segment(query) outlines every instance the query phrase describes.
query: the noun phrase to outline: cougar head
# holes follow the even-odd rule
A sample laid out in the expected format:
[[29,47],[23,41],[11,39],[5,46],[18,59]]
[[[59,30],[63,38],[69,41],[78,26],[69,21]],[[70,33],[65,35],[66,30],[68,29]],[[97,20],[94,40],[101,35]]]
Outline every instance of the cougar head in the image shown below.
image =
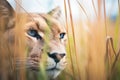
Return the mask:
[[[42,62],[42,55],[46,54],[47,56],[47,58],[45,62],[44,61],[45,66],[45,70],[48,76],[48,77],[52,78],[56,78],[63,69],[65,68],[66,64],[66,49],[65,51],[66,41],[67,39],[65,27],[60,23],[59,19],[61,14],[60,9],[59,7],[56,8],[47,13],[39,14],[33,13],[29,13],[29,15],[27,15],[27,19],[24,25],[24,29],[23,32],[25,37],[25,41],[26,45],[28,48],[26,60],[26,68],[27,68],[34,71],[40,71],[39,67]],[[15,41],[14,39],[15,35],[16,34],[14,30],[15,26],[18,22],[15,21],[15,15],[17,14],[6,0],[2,0],[0,3],[0,12],[3,12],[0,14],[0,18],[1,16],[2,18],[0,21],[6,22],[4,23],[5,31],[4,31],[6,39],[12,43],[13,45]],[[22,60],[17,61],[20,63]],[[26,53],[22,53],[20,54],[24,54]],[[24,15],[23,13],[22,15]],[[22,64],[18,64],[20,65]]]

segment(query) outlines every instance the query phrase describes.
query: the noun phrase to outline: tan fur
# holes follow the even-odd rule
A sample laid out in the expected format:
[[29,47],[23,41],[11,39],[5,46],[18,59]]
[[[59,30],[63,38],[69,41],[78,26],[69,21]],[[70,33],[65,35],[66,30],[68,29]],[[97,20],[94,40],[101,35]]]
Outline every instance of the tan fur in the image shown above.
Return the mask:
[[[66,44],[66,36],[65,34],[64,38],[60,39],[60,34],[63,33],[67,34],[66,33],[65,27],[57,20],[60,15],[60,14],[58,15],[54,8],[53,12],[49,12],[53,14],[30,14],[27,16],[27,20],[24,26],[24,32],[23,32],[25,37],[25,41],[28,48],[28,55],[26,59],[26,65],[28,66],[27,68],[34,70],[40,71],[39,70],[39,66],[41,62],[42,55],[44,50],[48,56],[47,57],[46,65],[46,69],[45,69],[49,78],[56,78],[63,69],[65,68],[66,64],[66,52],[65,48]],[[14,28],[10,28],[5,31],[4,35],[7,40],[12,42],[13,45],[15,41],[14,39],[16,32],[15,34]],[[30,35],[28,33],[29,30],[36,30],[38,34],[39,34],[42,39],[37,39],[37,38]],[[55,58],[50,57],[49,54],[51,55],[55,53],[56,58],[60,61],[57,64],[54,59]],[[15,21],[8,21],[7,25],[8,28],[11,23],[13,26],[14,22]],[[11,20],[14,20],[16,18],[11,18]],[[44,49],[44,46],[48,47],[46,48],[48,49]],[[57,10],[58,12],[60,11],[58,10]],[[60,56],[63,55],[65,56]],[[7,9],[9,9],[8,7]],[[55,11],[55,15],[54,13]],[[21,54],[23,54],[22,52]]]

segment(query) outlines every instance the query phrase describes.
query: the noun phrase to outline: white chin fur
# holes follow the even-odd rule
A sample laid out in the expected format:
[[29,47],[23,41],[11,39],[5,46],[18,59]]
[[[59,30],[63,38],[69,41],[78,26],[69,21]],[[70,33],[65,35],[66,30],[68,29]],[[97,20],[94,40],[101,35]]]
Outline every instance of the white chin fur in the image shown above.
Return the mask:
[[[65,56],[60,62],[56,64],[54,60],[52,58],[48,58],[48,63],[47,67],[48,71],[47,72],[48,78],[55,79],[65,67],[66,65],[65,61],[66,63]],[[48,70],[54,68],[56,66],[57,69],[52,70]]]
[[50,71],[47,71],[48,78],[53,79],[54,79],[59,75],[61,71],[59,70],[54,70]]

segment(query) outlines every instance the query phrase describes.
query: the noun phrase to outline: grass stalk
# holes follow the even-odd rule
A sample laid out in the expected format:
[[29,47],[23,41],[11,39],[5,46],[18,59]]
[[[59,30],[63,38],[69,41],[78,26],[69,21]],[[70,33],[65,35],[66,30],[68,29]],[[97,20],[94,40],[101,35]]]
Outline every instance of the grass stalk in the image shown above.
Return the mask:
[[94,1],[92,0],[92,4],[96,17],[98,17],[97,12],[95,6]]
[[78,75],[79,79],[80,80],[80,74],[79,65],[78,64],[80,63],[78,63],[77,50],[76,51],[77,47],[76,49],[76,43],[75,39],[77,38],[75,38],[74,25],[73,20],[71,7],[70,0],[68,0],[68,5],[70,13],[70,20],[72,31],[73,39],[74,45],[75,49],[74,47],[75,51],[76,62],[77,64],[78,73],[79,77]]
[[105,0],[103,0],[103,4],[104,12],[104,18],[105,30],[105,34],[107,38],[108,33],[107,32],[107,28],[106,15],[106,5]]
[[[67,33],[68,35],[67,34],[68,40],[68,44],[69,48],[68,49],[70,50],[68,50],[70,53],[70,59],[71,63],[73,63],[72,56],[71,48],[70,43],[70,39],[68,27],[68,18],[67,11],[66,0],[64,0],[64,6],[65,14],[66,26]],[[73,76],[75,76],[74,66],[72,65],[71,64],[72,68]]]
[[89,21],[89,18],[87,14],[87,13],[84,8],[78,0],[76,0],[79,5],[79,6],[82,10],[86,16]]

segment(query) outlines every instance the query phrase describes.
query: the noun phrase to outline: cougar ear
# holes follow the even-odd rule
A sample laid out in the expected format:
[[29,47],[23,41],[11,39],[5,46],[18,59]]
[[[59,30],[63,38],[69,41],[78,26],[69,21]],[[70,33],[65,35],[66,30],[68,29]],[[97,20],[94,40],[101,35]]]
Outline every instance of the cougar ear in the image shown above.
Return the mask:
[[[0,31],[2,29],[3,30],[4,29],[5,30],[14,26],[15,24],[14,20],[15,21],[14,19],[15,17],[14,18],[15,14],[15,13],[13,9],[9,3],[8,4],[7,0],[0,0]],[[2,27],[2,28],[1,29],[1,27]]]
[[57,19],[60,18],[61,14],[61,12],[60,7],[57,7],[53,9],[49,12],[48,13],[48,14]]

